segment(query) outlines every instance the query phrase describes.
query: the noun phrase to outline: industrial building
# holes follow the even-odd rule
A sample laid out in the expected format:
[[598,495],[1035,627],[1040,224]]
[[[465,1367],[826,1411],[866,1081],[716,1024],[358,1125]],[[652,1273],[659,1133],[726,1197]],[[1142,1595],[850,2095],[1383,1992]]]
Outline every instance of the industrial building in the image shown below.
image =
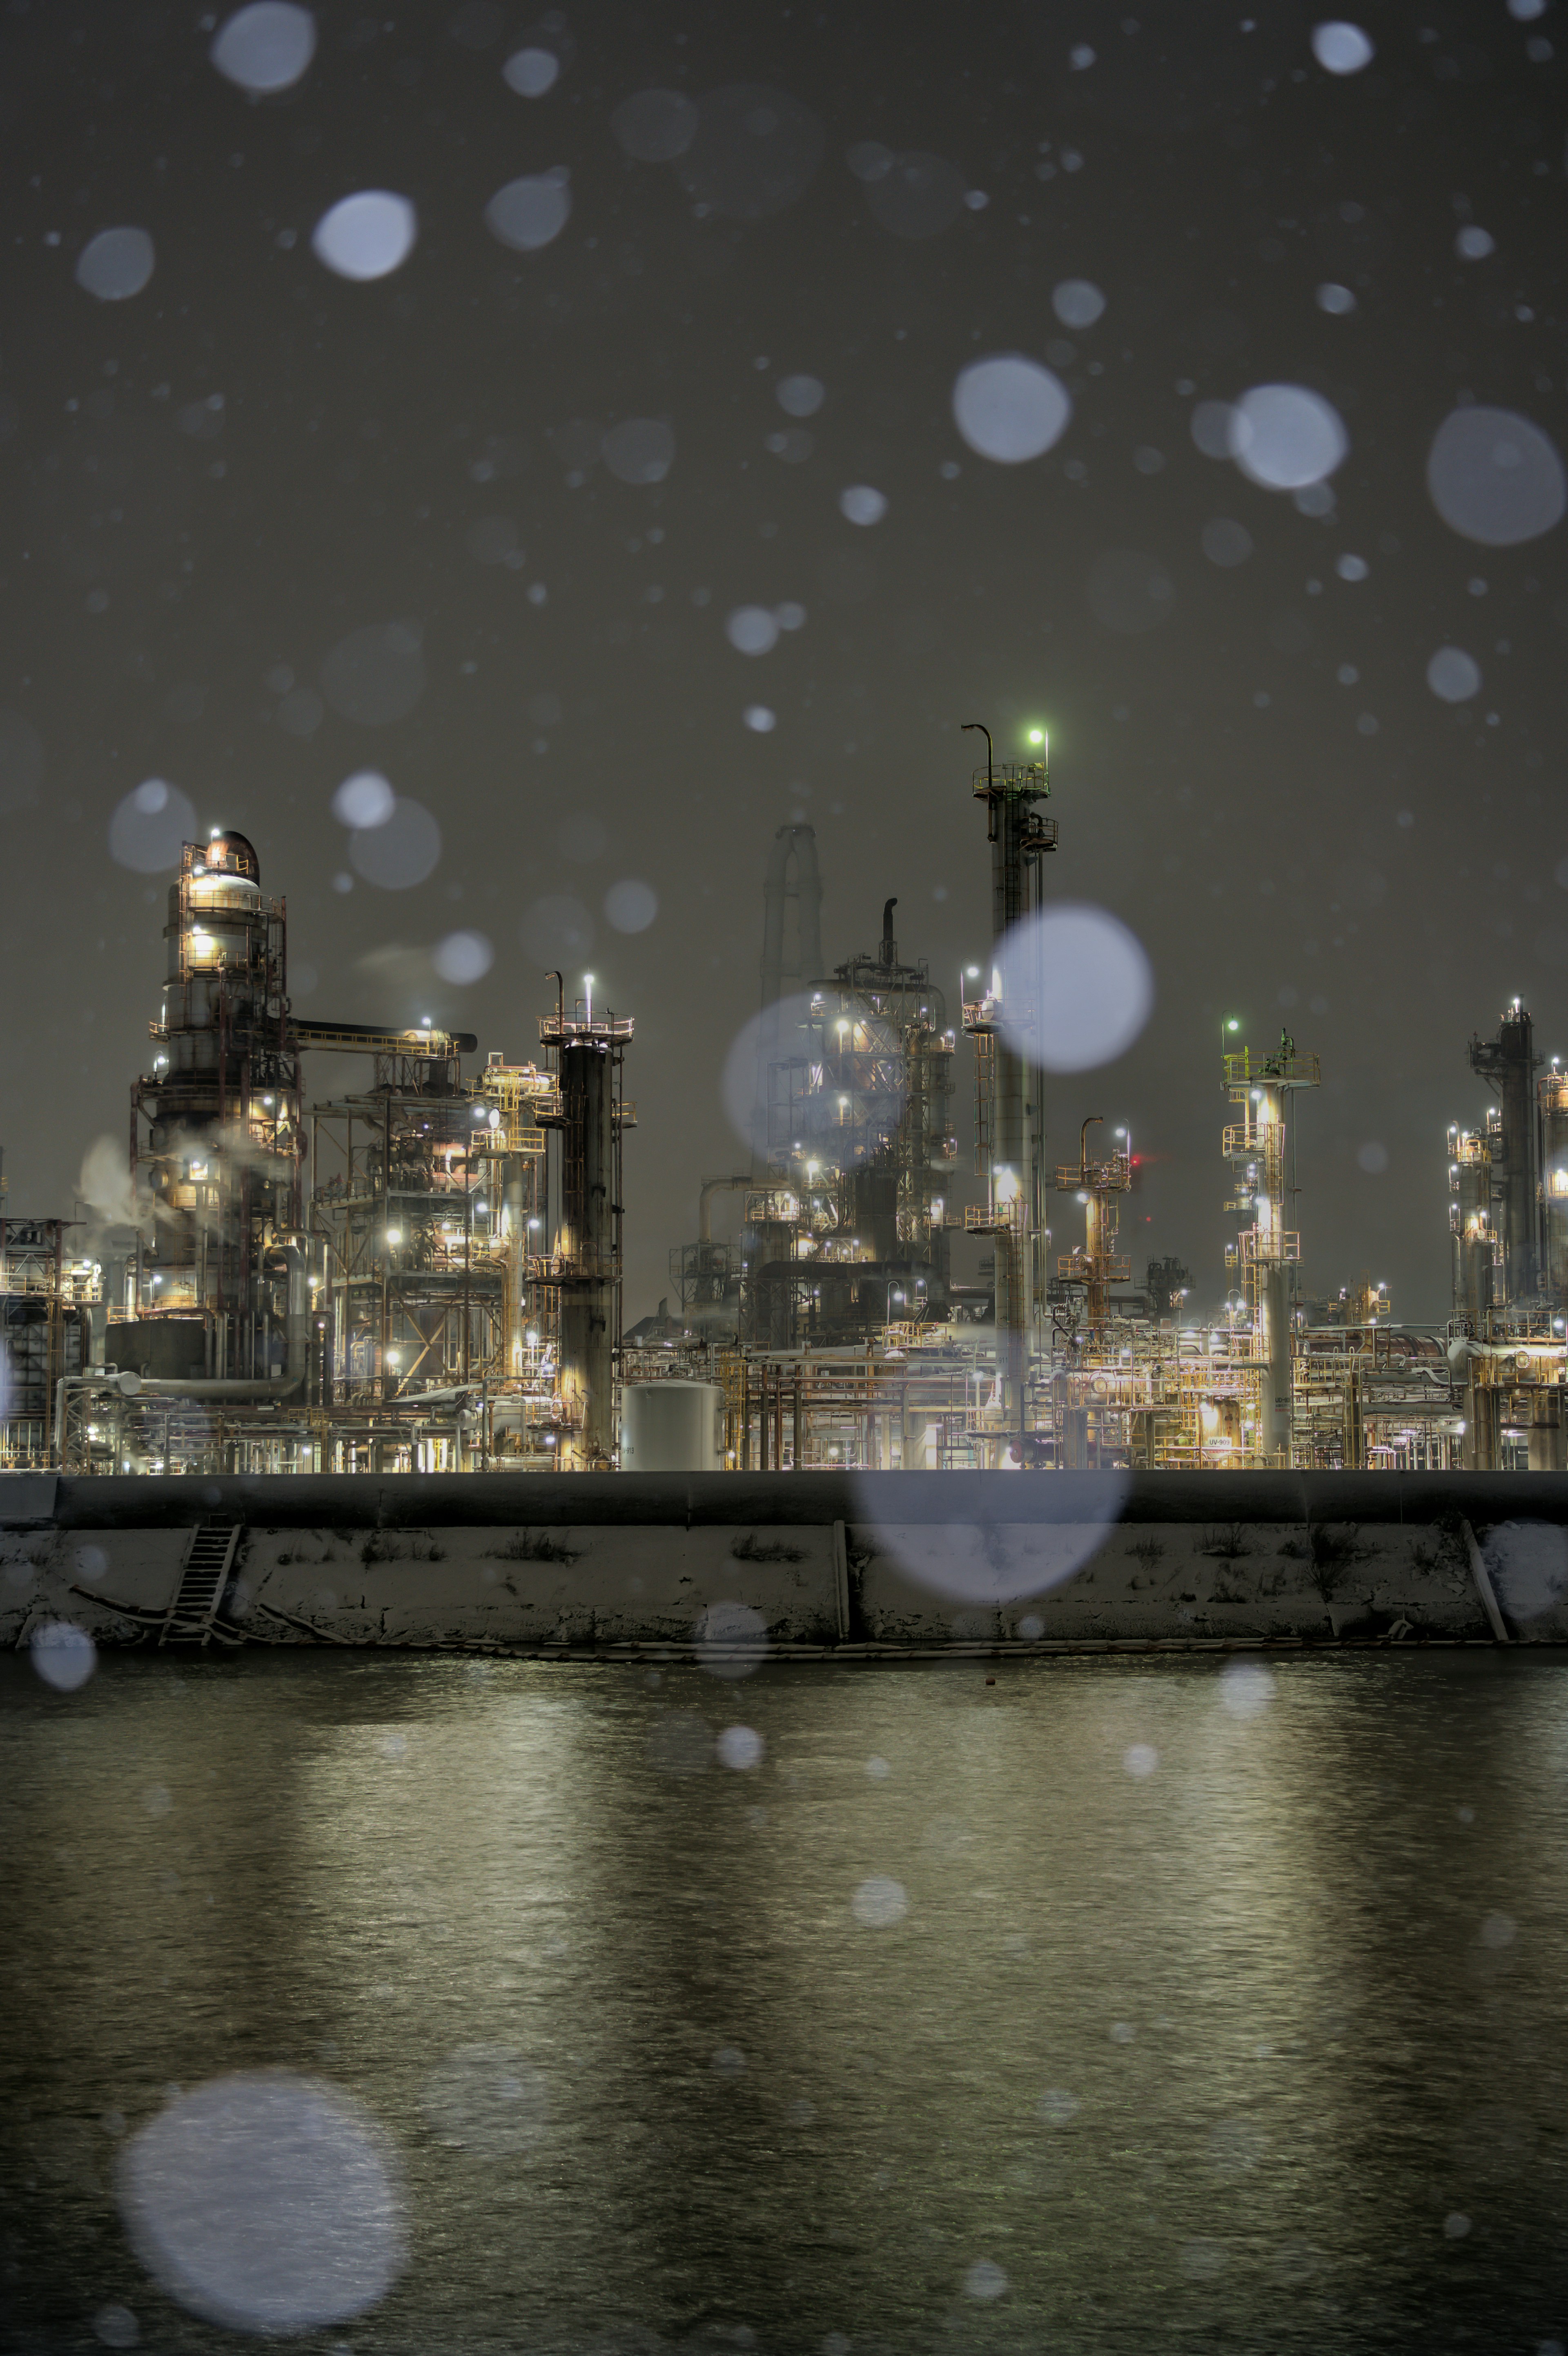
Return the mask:
[[1471,1038],[1469,1066],[1498,1099],[1475,1129],[1451,1126],[1447,1135],[1453,1291],[1449,1356],[1464,1427],[1462,1462],[1470,1470],[1568,1470],[1568,1429],[1564,1420],[1564,1323],[1568,1306],[1568,1083],[1555,1056],[1548,1066],[1535,1048],[1533,1018],[1518,997],[1505,1009],[1494,1039]]
[[[473,1035],[299,1020],[288,1001],[286,906],[263,895],[258,853],[241,834],[225,830],[186,849],[168,896],[165,969],[152,1066],[131,1087],[130,1171],[143,1219],[98,1263],[68,1261],[60,1222],[0,1222],[0,1316],[8,1379],[0,1443],[11,1466],[54,1463],[74,1472],[595,1469],[614,1462],[621,1284],[620,1131],[635,1116],[620,1087],[633,1023],[585,998],[570,1012],[559,975],[554,1010],[539,1019],[540,1063],[513,1063],[495,1051],[469,1076]],[[354,1057],[365,1071],[359,1087],[306,1103],[306,1057]]]
[[[6,1217],[0,1184],[0,1462],[91,1473],[613,1470],[1565,1469],[1564,1318],[1568,1312],[1568,1074],[1537,1055],[1531,1015],[1516,999],[1468,1064],[1497,1101],[1447,1140],[1453,1307],[1442,1326],[1404,1325],[1370,1277],[1326,1293],[1305,1283],[1294,1109],[1320,1066],[1291,1036],[1254,1047],[1229,1023],[1216,1077],[1228,1114],[1216,1141],[1236,1230],[1224,1310],[1210,1323],[1189,1323],[1189,1269],[1168,1256],[1135,1278],[1117,1227],[1139,1164],[1132,1138],[1045,1075],[1034,1045],[1051,1012],[1039,973],[1003,948],[1045,909],[1059,846],[1046,757],[998,763],[989,737],[969,798],[984,812],[992,891],[992,958],[960,992],[956,1024],[923,957],[903,952],[888,896],[876,942],[828,965],[822,952],[822,881],[811,828],[781,827],[767,863],[747,1166],[700,1181],[697,1238],[671,1251],[669,1305],[623,1336],[624,1136],[636,1119],[623,1083],[635,1025],[553,973],[535,1063],[427,1023],[407,1031],[298,1019],[288,996],[286,905],[265,897],[255,848],[231,830],[185,848],[170,894],[152,1066],[131,1086],[130,1168],[140,1216],[72,1258],[68,1223]],[[977,1198],[962,1203],[953,1110],[961,1055],[970,1059]],[[984,1247],[977,1284],[955,1276],[955,1233]],[[313,1096],[304,1079],[325,1055],[355,1077]],[[734,1197],[733,1238],[715,1235],[717,1205]]]

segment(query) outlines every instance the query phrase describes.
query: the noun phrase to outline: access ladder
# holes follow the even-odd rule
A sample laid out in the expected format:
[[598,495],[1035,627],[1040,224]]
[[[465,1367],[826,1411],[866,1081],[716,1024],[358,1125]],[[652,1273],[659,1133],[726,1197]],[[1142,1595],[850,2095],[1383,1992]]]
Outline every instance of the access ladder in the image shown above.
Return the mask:
[[165,1616],[158,1639],[159,1646],[173,1643],[209,1644],[216,1632],[214,1622],[238,1547],[241,1526],[213,1523],[199,1525],[192,1535],[176,1591]]

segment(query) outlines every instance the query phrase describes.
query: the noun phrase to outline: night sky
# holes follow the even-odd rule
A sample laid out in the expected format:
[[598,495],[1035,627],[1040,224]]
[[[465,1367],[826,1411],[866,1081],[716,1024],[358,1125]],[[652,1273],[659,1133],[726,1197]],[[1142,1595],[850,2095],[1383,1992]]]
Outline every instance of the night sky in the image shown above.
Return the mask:
[[[757,1000],[763,868],[780,823],[816,828],[829,962],[874,945],[890,893],[903,957],[927,957],[944,987],[988,952],[988,857],[962,721],[987,720],[1009,757],[1050,727],[1059,895],[1112,910],[1147,948],[1157,999],[1141,1039],[1112,1066],[1050,1083],[1050,1159],[1072,1160],[1086,1113],[1129,1124],[1149,1162],[1122,1222],[1127,1249],[1184,1257],[1205,1306],[1224,1290],[1220,1023],[1321,1052],[1325,1085],[1300,1125],[1306,1288],[1386,1279],[1403,1318],[1441,1319],[1449,1306],[1444,1124],[1482,1114],[1465,1042],[1522,992],[1549,1054],[1568,1044],[1568,826],[1561,779],[1564,659],[1564,27],[1554,5],[1362,6],[1371,62],[1330,71],[1311,12],[1263,1],[1080,0],[967,10],[721,6],[317,6],[315,54],[288,88],[258,97],[212,61],[222,15],[127,1],[10,0],[0,18],[5,209],[0,255],[0,801],[7,853],[4,1141],[13,1211],[70,1215],[85,1151],[126,1130],[126,1085],[149,1058],[169,863],[185,824],[242,828],[288,907],[295,1007],[311,1017],[451,1021],[527,1059],[558,961],[638,1025],[625,1082],[641,1117],[626,1153],[627,1322],[655,1305],[703,1176],[739,1166],[719,1072]],[[1041,455],[1003,464],[960,432],[953,400],[962,370],[1016,353],[1071,397],[1071,421]],[[1275,384],[1349,445],[1325,489],[1252,480],[1243,396]],[[367,252],[339,201],[368,190],[399,197],[369,226],[418,228],[406,259],[369,281],[330,266]],[[391,819],[352,834],[333,809],[376,813],[369,770],[398,797]],[[317,1058],[321,1093],[355,1075]]]

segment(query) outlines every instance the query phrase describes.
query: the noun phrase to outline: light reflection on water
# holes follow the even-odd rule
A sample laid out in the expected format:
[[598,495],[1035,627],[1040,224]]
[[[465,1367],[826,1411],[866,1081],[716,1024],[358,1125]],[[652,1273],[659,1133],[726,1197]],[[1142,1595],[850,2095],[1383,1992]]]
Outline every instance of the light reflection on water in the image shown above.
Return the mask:
[[378,2119],[400,2152],[409,2209],[408,2268],[375,2313],[303,2344],[395,2350],[691,2346],[798,2349],[1223,2346],[1415,2350],[1455,2339],[1524,2350],[1568,2334],[1563,2152],[1568,1672],[1488,1653],[1387,1661],[1280,1659],[1241,1697],[1218,1661],[959,1664],[895,1669],[763,1669],[746,1685],[746,1719],[765,1748],[744,1774],[720,1763],[735,1695],[697,1670],[316,1656],[202,1665],[108,1656],[80,1693],[53,1694],[21,1663],[3,1664],[6,2020],[0,2091],[11,2345],[87,2348],[133,2314],[144,2346],[206,2350],[214,2337],[145,2279],[114,2214],[115,2155],[179,2086],[275,2065],[327,2082]]

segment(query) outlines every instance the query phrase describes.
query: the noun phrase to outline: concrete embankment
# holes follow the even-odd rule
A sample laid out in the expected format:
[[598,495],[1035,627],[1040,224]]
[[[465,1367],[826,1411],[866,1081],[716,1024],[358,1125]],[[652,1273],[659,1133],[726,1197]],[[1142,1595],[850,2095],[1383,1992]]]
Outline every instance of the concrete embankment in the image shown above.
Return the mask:
[[177,1641],[492,1649],[541,1654],[756,1649],[799,1656],[1004,1645],[1010,1649],[1364,1642],[1568,1643],[1568,1476],[1463,1474],[984,1474],[898,1473],[57,1479],[50,1475],[0,1475],[0,1641],[25,1644],[49,1622],[72,1621],[102,1646]]

